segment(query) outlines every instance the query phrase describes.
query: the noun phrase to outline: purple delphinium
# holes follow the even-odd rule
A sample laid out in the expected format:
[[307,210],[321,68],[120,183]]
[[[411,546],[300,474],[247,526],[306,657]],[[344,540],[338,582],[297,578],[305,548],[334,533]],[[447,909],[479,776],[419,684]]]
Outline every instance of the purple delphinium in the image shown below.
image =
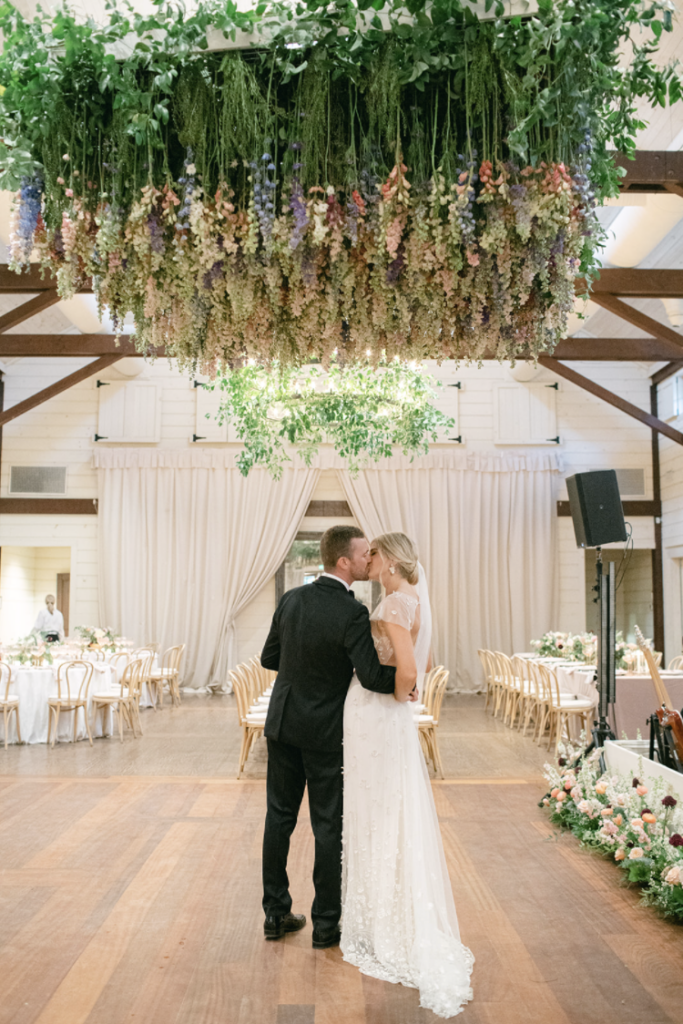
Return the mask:
[[395,284],[397,281],[405,265],[405,249],[403,243],[401,243],[398,248],[396,257],[389,265],[386,272],[386,280],[388,284]]
[[151,211],[147,219],[147,226],[150,237],[150,245],[152,252],[159,254],[163,254],[165,247],[163,236],[163,228],[156,213]]
[[251,163],[254,199],[254,204],[259,223],[260,230],[264,243],[268,243],[271,239],[275,215],[275,193],[277,181],[270,176],[275,167],[270,154],[266,151],[261,158],[261,168],[255,161]]
[[222,261],[215,261],[210,270],[205,273],[203,277],[203,288],[210,291],[215,281],[222,280],[224,276],[224,269]]
[[292,250],[295,250],[301,242],[308,226],[308,220],[305,201],[301,184],[298,178],[294,177],[292,181],[292,188],[289,206],[292,211],[294,219],[294,228],[289,241],[289,245]]
[[359,208],[353,199],[354,198],[350,198],[347,204],[347,230],[353,246],[357,245],[358,229],[358,220],[360,212]]
[[469,180],[466,196],[468,204],[457,203],[456,208],[460,225],[463,243],[467,246],[471,245],[475,240],[476,230],[474,211],[476,192],[474,186],[478,179],[478,175],[475,170],[476,162],[476,153],[475,151],[469,161],[465,164],[463,155],[458,157],[460,165],[457,170],[458,181],[462,175],[466,175]]
[[183,197],[182,202],[178,210],[176,222],[176,228],[181,231],[189,228],[189,218],[193,193],[195,189],[195,178],[194,173],[191,174],[186,170],[193,165],[193,151],[188,146],[187,154],[184,164],[185,171],[184,176],[178,179],[178,183],[183,186]]
[[23,261],[29,263],[34,236],[42,206],[42,196],[44,185],[42,179],[38,176],[31,177],[25,176],[22,180],[20,191],[18,223],[16,229]]

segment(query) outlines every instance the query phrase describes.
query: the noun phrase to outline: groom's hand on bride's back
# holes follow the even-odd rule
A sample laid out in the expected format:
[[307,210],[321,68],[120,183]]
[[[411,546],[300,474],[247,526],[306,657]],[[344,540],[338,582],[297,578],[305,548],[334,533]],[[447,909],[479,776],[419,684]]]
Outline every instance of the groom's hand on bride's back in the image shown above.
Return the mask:
[[408,696],[407,699],[408,702],[417,702],[419,699],[419,693],[416,685]]

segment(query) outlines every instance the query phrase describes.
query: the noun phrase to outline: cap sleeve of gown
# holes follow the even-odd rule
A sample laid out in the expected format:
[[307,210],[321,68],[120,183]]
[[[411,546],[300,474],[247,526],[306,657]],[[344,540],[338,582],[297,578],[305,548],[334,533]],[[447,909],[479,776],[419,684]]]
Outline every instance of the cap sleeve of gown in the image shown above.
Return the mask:
[[397,592],[386,596],[372,617],[377,620],[400,626],[411,632],[414,623],[418,604],[418,599],[407,594]]

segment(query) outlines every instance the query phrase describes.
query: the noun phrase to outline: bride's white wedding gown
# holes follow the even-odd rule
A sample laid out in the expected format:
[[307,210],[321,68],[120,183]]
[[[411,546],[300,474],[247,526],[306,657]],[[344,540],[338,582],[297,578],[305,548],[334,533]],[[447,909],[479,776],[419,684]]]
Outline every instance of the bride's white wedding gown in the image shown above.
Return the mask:
[[[343,909],[341,947],[345,959],[371,977],[420,989],[420,1004],[443,1018],[455,1016],[472,997],[470,977],[475,957],[461,942],[453,897],[430,783],[413,716],[413,705],[364,689],[354,675],[346,699],[344,717]],[[419,603],[417,597],[398,592],[388,595],[371,616],[373,635],[380,660],[385,664],[393,661],[393,648],[382,626],[383,621],[400,624],[413,631]]]

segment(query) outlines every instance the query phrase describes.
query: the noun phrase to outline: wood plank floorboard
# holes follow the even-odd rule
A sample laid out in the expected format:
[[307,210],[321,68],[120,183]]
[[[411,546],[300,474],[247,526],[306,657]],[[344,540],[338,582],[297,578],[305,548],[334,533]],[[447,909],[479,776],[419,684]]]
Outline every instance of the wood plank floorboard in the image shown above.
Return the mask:
[[[418,992],[365,977],[342,960],[339,950],[312,951],[310,926],[276,943],[262,938],[260,851],[265,803],[265,748],[257,743],[244,780],[235,781],[239,737],[233,698],[187,697],[180,709],[144,714],[144,738],[110,741],[0,750],[0,1024],[435,1024],[434,1014],[420,1008]],[[447,778],[432,783],[463,939],[475,953],[474,1000],[458,1019],[469,1024],[683,1024],[683,931],[638,904],[637,893],[619,886],[621,875],[612,864],[582,850],[571,836],[555,832],[536,803],[543,791],[541,771],[546,752],[485,714],[481,697],[447,698],[440,741]],[[291,848],[290,873],[295,909],[308,914],[312,898],[313,841],[305,806]]]

